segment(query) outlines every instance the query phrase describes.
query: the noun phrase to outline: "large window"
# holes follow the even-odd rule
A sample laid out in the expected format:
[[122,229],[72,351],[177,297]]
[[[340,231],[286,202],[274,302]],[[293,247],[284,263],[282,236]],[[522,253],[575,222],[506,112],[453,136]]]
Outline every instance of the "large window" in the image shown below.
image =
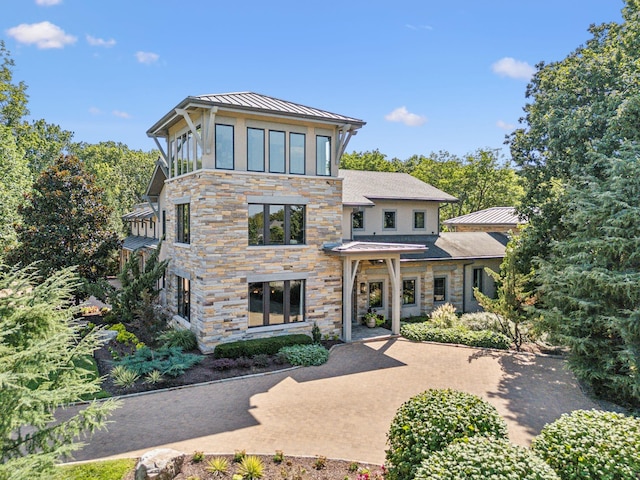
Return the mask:
[[395,230],[396,228],[396,211],[394,210],[383,211],[383,229],[390,230]]
[[253,282],[248,284],[249,310],[249,327],[255,327],[284,324],[304,321],[304,280],[285,280],[287,281]]
[[230,125],[216,124],[215,127],[215,140],[216,168],[221,169],[227,169],[232,170],[234,167],[234,149],[233,145],[234,141],[234,127]]
[[413,214],[413,229],[416,230],[424,230],[426,222],[425,223],[426,215],[424,211],[414,211]]
[[248,240],[249,246],[264,245],[287,245],[304,244],[305,240],[305,207],[301,205],[249,204]]
[[290,133],[289,158],[290,156],[290,173],[295,174],[305,174],[305,135],[298,133]]
[[[192,131],[188,131],[176,136],[175,138],[171,138],[169,142],[169,150],[170,176],[176,176],[185,174],[202,168],[202,151]],[[196,126],[196,133],[201,136],[201,125]]]
[[180,276],[176,275],[177,285],[177,314],[185,320],[190,321],[190,280]]
[[483,286],[484,288],[483,275],[483,268],[474,268],[473,271],[473,287],[474,289],[478,289],[481,293],[484,293]]
[[407,279],[403,280],[402,291],[402,305],[416,305],[416,279]]
[[442,302],[446,301],[446,294],[447,296],[446,287],[446,277],[434,277],[434,302]]
[[279,131],[269,131],[269,171],[273,173],[285,173],[285,132]]
[[364,229],[364,211],[360,210],[361,211],[356,211],[352,212],[352,228],[355,230],[360,230]]
[[383,281],[376,281],[374,282],[369,282],[369,293],[368,306],[371,308],[382,308],[384,304],[383,301]]
[[247,154],[248,170],[253,171],[265,171],[265,146],[264,142],[265,136],[264,130],[253,128],[247,128]]
[[190,204],[186,203],[176,205],[176,242],[181,243],[190,244]]
[[316,136],[316,174],[318,175],[327,176],[331,175],[331,170],[330,137],[324,136]]

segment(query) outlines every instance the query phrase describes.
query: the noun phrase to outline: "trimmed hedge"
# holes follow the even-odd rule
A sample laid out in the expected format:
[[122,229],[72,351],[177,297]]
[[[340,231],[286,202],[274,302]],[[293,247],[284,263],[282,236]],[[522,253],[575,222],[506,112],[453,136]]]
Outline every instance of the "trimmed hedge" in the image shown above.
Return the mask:
[[284,356],[291,365],[300,366],[318,366],[326,363],[329,357],[329,351],[320,344],[312,344],[310,345],[294,345],[282,348],[279,353]]
[[400,331],[401,335],[408,339],[416,341],[428,341],[441,343],[460,344],[468,346],[492,348],[506,350],[510,348],[511,344],[511,340],[506,336],[500,333],[486,330],[478,331],[472,331],[466,328],[460,326],[451,328],[439,328],[429,325],[429,323],[421,323],[419,324],[408,324],[402,325]]
[[625,479],[636,479],[640,472],[640,419],[612,412],[593,410],[577,410],[569,414],[565,414],[553,423],[546,425],[532,443],[532,449],[552,467],[563,480],[576,479],[597,479],[602,480]]
[[507,426],[493,405],[474,395],[449,389],[431,389],[411,398],[399,408],[391,424],[387,437],[389,447],[386,451],[386,460],[389,467],[387,471],[388,480],[410,480],[414,478],[417,469],[430,454],[441,450],[456,439],[464,439],[478,435],[490,436],[502,439],[507,439]]
[[454,442],[441,451],[434,453],[422,462],[416,473],[415,480],[457,480],[461,479],[480,480],[497,478],[507,480],[560,480],[558,476],[551,467],[529,449],[511,444],[505,440],[499,440],[483,437],[474,437],[464,441]]
[[229,358],[236,359],[242,357],[253,357],[259,354],[275,355],[284,347],[293,345],[310,344],[314,341],[310,336],[303,334],[294,334],[260,339],[244,340],[217,345],[213,354],[215,358]]

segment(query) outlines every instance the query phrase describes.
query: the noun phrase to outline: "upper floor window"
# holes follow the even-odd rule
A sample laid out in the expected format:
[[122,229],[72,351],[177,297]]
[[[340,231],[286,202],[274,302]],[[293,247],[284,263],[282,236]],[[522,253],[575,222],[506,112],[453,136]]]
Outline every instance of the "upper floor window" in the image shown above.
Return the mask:
[[305,240],[305,205],[249,204],[248,244],[251,246],[262,245],[287,245],[304,244]]
[[330,137],[326,136],[316,136],[316,175],[329,176],[331,175],[331,170]]
[[426,216],[424,211],[414,211],[413,214],[413,229],[416,230],[421,230],[425,229],[425,222]]
[[396,229],[396,211],[394,210],[387,210],[383,212],[383,229],[392,230]]
[[483,268],[474,268],[473,271],[473,287],[474,289],[478,289],[481,293],[484,293],[483,289],[484,285],[483,284]]
[[253,171],[265,171],[265,133],[263,129],[249,128],[247,130],[247,158],[248,170]]
[[[174,137],[169,140],[170,171],[170,176],[179,176],[202,168],[202,151],[192,131],[188,131]],[[201,133],[201,126],[197,125],[196,130],[199,136]]]
[[361,211],[356,211],[352,212],[352,228],[355,230],[359,230],[364,229],[364,211],[360,210]]
[[273,173],[285,173],[285,132],[279,131],[269,131],[269,171]]
[[289,150],[290,166],[289,171],[293,174],[305,174],[305,135],[298,133],[290,133]]
[[234,127],[231,125],[215,124],[215,142],[216,168],[232,170],[234,167]]
[[255,327],[284,324],[304,321],[304,280],[287,280],[283,281],[259,282],[250,282],[248,286],[249,306],[249,327]]
[[190,244],[190,204],[188,203],[176,205],[176,242],[181,243]]

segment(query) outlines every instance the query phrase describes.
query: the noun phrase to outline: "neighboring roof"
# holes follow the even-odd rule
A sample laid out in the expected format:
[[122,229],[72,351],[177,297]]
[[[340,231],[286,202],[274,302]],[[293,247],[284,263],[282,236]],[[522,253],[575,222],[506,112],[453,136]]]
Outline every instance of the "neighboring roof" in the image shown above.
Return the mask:
[[378,253],[419,253],[427,248],[423,245],[395,243],[367,242],[352,241],[348,243],[335,246],[328,246],[324,249],[330,253],[341,254],[346,254],[363,253],[367,254]]
[[122,216],[121,218],[126,221],[130,221],[144,219],[151,218],[156,215],[151,207],[144,207],[146,208],[137,209]]
[[517,225],[525,223],[524,221],[520,219],[514,207],[493,207],[449,219],[441,222],[446,225]]
[[158,239],[151,238],[147,237],[137,236],[129,236],[124,239],[122,247],[124,249],[133,251],[137,250],[141,248],[148,248],[155,249],[158,244]]
[[360,206],[374,205],[374,199],[402,200],[414,200],[448,202],[457,202],[456,198],[406,173],[351,170],[340,169],[338,176],[343,178],[343,190],[342,201],[343,205]]
[[359,128],[367,123],[362,120],[342,115],[284,100],[252,92],[235,92],[233,93],[210,94],[187,97],[147,131],[147,136],[157,136],[160,131],[168,126],[172,118],[176,116],[175,108],[185,108],[190,105],[210,108],[217,107],[228,110],[240,110],[268,114],[316,120],[338,124],[350,124],[357,128]]

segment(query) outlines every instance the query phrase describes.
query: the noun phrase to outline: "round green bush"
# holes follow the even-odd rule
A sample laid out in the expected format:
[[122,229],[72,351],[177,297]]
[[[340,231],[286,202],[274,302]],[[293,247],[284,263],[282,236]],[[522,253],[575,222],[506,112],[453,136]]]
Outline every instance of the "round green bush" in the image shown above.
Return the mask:
[[565,414],[553,423],[546,425],[532,444],[533,450],[551,466],[563,480],[576,479],[597,479],[601,480],[626,479],[636,479],[640,473],[640,419],[612,412],[593,410],[577,410],[569,414]]
[[460,479],[477,480],[493,479],[508,480],[559,480],[558,476],[551,467],[529,449],[511,444],[505,440],[499,440],[477,436],[464,441],[458,441],[451,444],[441,451],[434,453],[427,458],[418,469],[415,476],[415,480],[456,480]]
[[317,344],[310,344],[308,345],[295,345],[284,347],[278,352],[284,356],[289,363],[296,366],[317,366],[326,363],[329,357],[329,351],[321,345]]
[[413,478],[417,469],[425,458],[434,452],[440,451],[456,439],[463,439],[478,435],[487,436],[503,439],[507,439],[507,426],[493,405],[474,395],[449,389],[431,389],[411,398],[399,408],[391,424],[387,437],[389,447],[386,451],[386,459],[388,466],[388,478],[392,480],[408,480]]

